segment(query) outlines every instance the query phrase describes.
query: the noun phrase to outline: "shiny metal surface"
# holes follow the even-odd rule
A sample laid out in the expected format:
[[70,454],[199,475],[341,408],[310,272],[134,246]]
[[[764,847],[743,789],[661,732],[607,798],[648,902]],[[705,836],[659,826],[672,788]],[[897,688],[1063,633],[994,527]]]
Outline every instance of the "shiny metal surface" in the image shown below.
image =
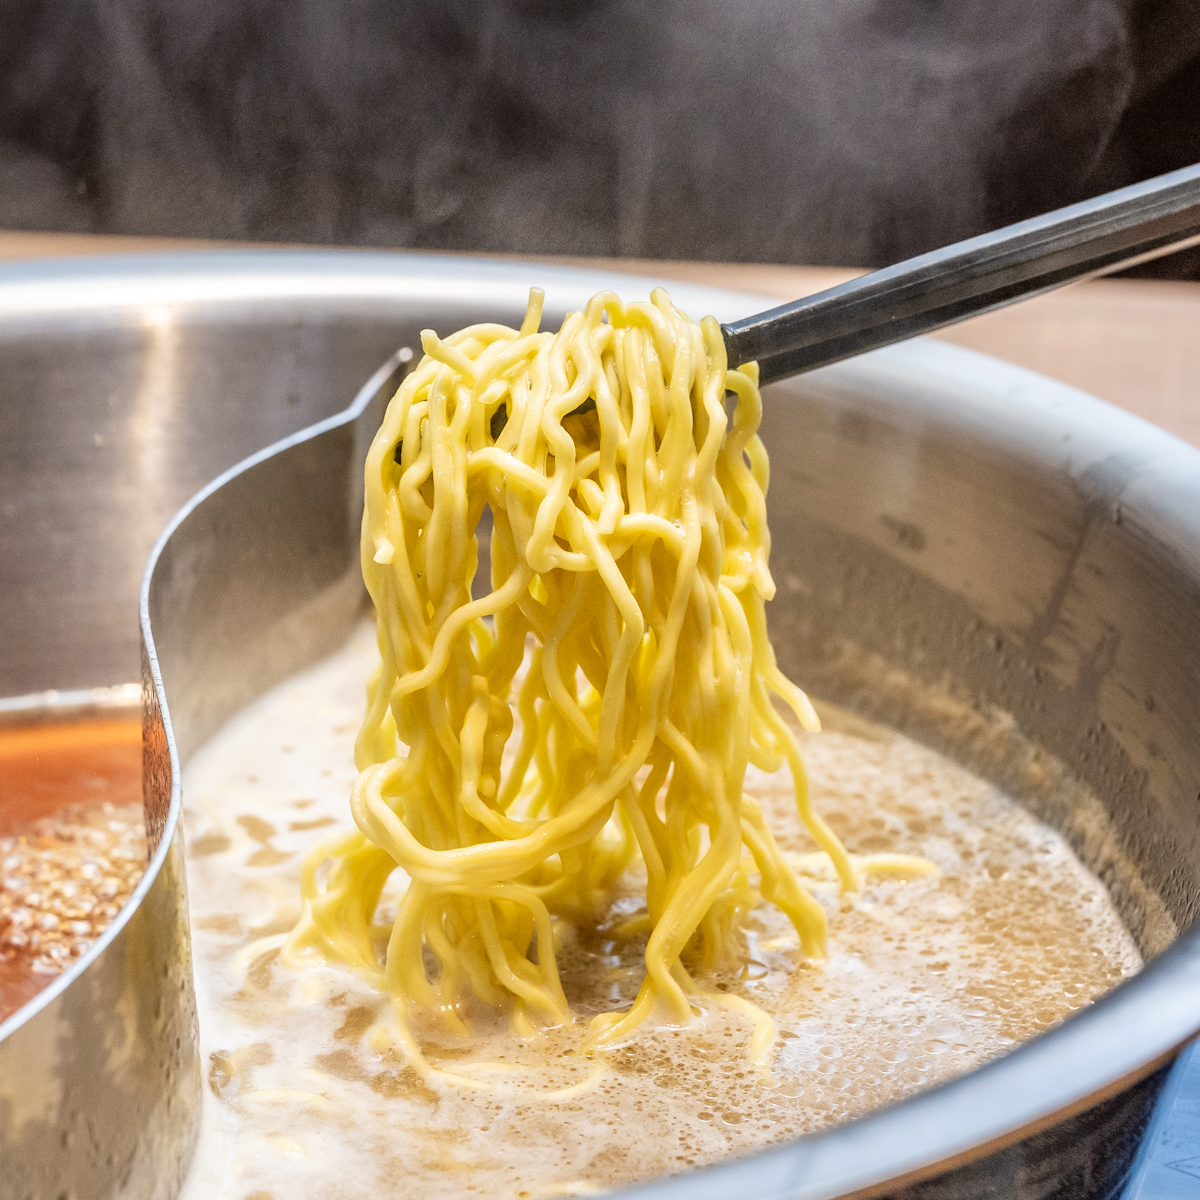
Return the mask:
[[0,696],[137,680],[139,669],[136,599],[146,556],[170,517],[199,487],[264,445],[341,410],[383,360],[430,322],[446,329],[466,311],[475,319],[507,308],[514,292],[560,272],[499,265],[495,279],[481,280],[461,260],[378,254],[219,252],[0,265],[0,597]]
[[908,259],[816,294],[721,326],[731,363],[758,361],[762,383],[775,381],[938,329],[1070,283],[1138,264],[1200,243],[1200,165],[1194,165]]
[[[0,1026],[0,1195],[6,1199],[103,1200],[120,1195],[168,1200],[176,1192],[190,1156],[197,1112],[199,1072],[181,844],[158,845],[144,881],[98,944],[76,965]],[[95,718],[142,715],[142,690],[129,685],[0,699],[0,727],[53,724]]]
[[[1011,1196],[1108,1195],[1127,1169],[1162,1067],[1200,1023],[1200,948],[1191,924],[1200,898],[1200,455],[1156,430],[1070,390],[1020,370],[944,345],[906,344],[774,388],[763,432],[772,453],[773,635],[784,667],[815,691],[908,727],[1020,792],[1103,872],[1134,933],[1155,959],[1142,974],[1067,1023],[964,1079],[786,1148],[638,1189],[637,1195],[664,1197]],[[181,882],[177,876],[178,766],[237,706],[337,642],[354,618],[362,595],[354,581],[358,459],[372,418],[351,416],[259,458],[201,497],[165,539],[147,577],[142,617],[148,620],[147,803],[165,837],[137,908],[121,917],[154,920],[166,985],[121,949],[122,929],[0,1033],[0,1080],[32,1080],[46,1094],[77,1087],[80,1106],[107,1104],[111,1083],[82,1074],[77,1043],[102,1045],[129,1009],[100,1002],[73,1008],[75,993],[94,996],[85,974],[147,989],[133,1024],[144,1037],[172,1019],[178,1032],[179,1073],[145,1071],[138,1103],[146,1113],[175,1105],[169,1153],[140,1144],[125,1159],[159,1183],[115,1185],[70,1174],[84,1159],[58,1152],[46,1131],[61,1128],[71,1104],[46,1102],[41,1126],[12,1116],[28,1111],[0,1097],[0,1162],[58,1163],[64,1190],[81,1195],[167,1195],[187,1152],[190,1104],[199,1085],[192,1056]],[[181,346],[195,325],[214,356],[208,391],[197,376],[165,392],[174,416],[151,421],[164,464],[186,462],[169,447],[172,422],[202,425],[209,439],[191,439],[192,471],[203,476],[240,437],[208,413],[233,375],[242,395],[271,395],[295,348],[273,323],[298,311],[335,342],[358,320],[375,359],[317,368],[328,413],[421,324],[450,329],[482,316],[516,321],[531,281],[548,286],[548,320],[614,281],[610,276],[486,262],[357,255],[167,257],[146,263],[57,265],[48,284],[32,269],[10,294],[0,277],[0,325],[44,326],[67,348],[117,338],[143,318],[146,305],[169,304]],[[52,678],[54,663],[109,672],[103,683],[127,678],[128,648],[117,622],[92,626],[96,657],[81,664],[0,642],[0,661],[13,657],[31,681],[15,691],[72,683]],[[674,298],[692,313],[710,311],[725,321],[762,306],[754,298],[676,287]],[[70,629],[72,606],[21,610],[34,651]],[[82,515],[111,504],[113,530],[154,493],[105,494],[102,471],[80,503]],[[57,587],[71,578],[69,562],[44,556],[46,526],[32,521],[25,544]],[[265,402],[266,422],[285,434],[290,410]],[[1028,737],[1027,753],[992,753],[1013,745],[1013,723]],[[102,583],[113,597],[133,598],[126,581]],[[0,504],[20,493],[0,474]],[[0,1196],[24,1196],[0,1172]],[[171,471],[142,472],[166,489]],[[124,544],[109,542],[115,577]]]

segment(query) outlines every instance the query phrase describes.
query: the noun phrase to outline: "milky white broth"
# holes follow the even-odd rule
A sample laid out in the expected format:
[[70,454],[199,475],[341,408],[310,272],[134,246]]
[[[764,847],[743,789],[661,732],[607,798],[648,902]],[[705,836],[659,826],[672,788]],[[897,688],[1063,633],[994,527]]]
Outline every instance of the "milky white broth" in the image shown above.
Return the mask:
[[[631,1003],[641,978],[640,948],[560,926],[559,962],[578,1025],[523,1043],[504,1019],[482,1023],[470,1044],[427,1029],[428,1060],[480,1080],[474,1089],[426,1081],[368,1036],[387,1001],[340,966],[291,971],[254,943],[290,929],[298,916],[298,862],[315,839],[350,822],[348,799],[366,675],[376,656],[372,631],[363,628],[340,653],[276,688],[232,720],[193,760],[184,775],[189,898],[206,1088],[200,1141],[184,1200],[337,1200],[342,1197],[577,1197],[742,1153],[846,1119],[972,1068],[1084,1006],[1140,967],[1140,957],[1103,888],[1056,833],[993,787],[928,748],[836,709],[821,708],[825,732],[799,736],[812,778],[814,802],[853,854],[893,851],[927,856],[942,872],[929,880],[868,879],[861,896],[839,896],[831,884],[820,896],[830,916],[830,957],[822,963],[802,960],[789,922],[768,905],[755,911],[748,932],[749,964],[736,974],[710,981],[772,1012],[779,1031],[770,1072],[757,1071],[746,1056],[750,1024],[728,1011],[706,1012],[682,1030],[646,1024],[627,1046],[588,1061],[572,1053],[589,1015]],[[787,770],[769,777],[751,767],[746,780],[785,851],[814,849],[795,814]],[[543,1095],[595,1078],[591,1086],[563,1100]]]

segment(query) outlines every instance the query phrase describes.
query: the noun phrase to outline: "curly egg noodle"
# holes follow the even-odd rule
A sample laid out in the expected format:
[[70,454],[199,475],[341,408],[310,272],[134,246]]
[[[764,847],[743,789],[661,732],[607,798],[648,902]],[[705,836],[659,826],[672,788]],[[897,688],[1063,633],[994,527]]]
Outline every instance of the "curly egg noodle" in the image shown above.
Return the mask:
[[[747,766],[790,770],[799,815],[845,892],[858,890],[857,868],[920,871],[924,860],[854,861],[810,804],[804,765],[776,696],[807,730],[818,727],[809,699],[781,673],[768,640],[764,604],[773,596],[765,499],[768,476],[756,363],[730,370],[717,321],[692,322],[658,289],[647,303],[624,304],[612,292],[598,294],[555,333],[539,331],[543,295],[534,289],[521,329],[480,323],[444,339],[422,333],[424,356],[394,396],[367,458],[361,563],[376,610],[380,662],[370,681],[351,804],[356,829],[321,840],[304,862],[302,918],[283,946],[286,963],[341,962],[392,997],[397,1037],[413,1064],[427,1071],[412,1020],[438,1020],[465,1034],[473,1007],[505,1011],[520,1037],[573,1020],[556,964],[555,919],[586,929],[613,922],[613,902],[644,871],[645,912],[612,926],[618,939],[645,937],[645,977],[631,1008],[593,1016],[582,1046],[591,1052],[627,1039],[650,1015],[683,1024],[705,1005],[733,1008],[752,1020],[751,1056],[766,1062],[774,1035],[772,1018],[745,999],[702,987],[704,973],[745,960],[742,920],[764,899],[786,913],[810,957],[826,953],[826,913],[778,846],[757,802],[742,793]],[[490,593],[472,600],[484,509],[491,511]],[[396,871],[408,877],[390,922],[380,919]]]

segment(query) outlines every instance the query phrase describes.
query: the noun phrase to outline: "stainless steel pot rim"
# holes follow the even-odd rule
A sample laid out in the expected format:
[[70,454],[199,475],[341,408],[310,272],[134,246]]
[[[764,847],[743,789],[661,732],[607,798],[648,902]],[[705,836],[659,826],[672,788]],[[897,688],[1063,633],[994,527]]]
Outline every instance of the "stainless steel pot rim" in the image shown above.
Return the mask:
[[[174,304],[202,310],[205,305],[278,300],[369,302],[394,299],[461,302],[465,283],[480,306],[512,303],[514,286],[568,290],[574,303],[631,276],[505,259],[474,259],[440,254],[343,250],[272,250],[268,249],[162,252],[18,262],[0,265],[0,319],[8,329],[42,318],[86,314],[90,322],[107,312],[119,319],[135,310],[151,321],[165,319]],[[671,283],[671,293],[705,295],[719,319],[730,319],[763,303],[762,298],[728,290]],[[642,278],[643,288],[659,286],[663,281]]]
[[[1010,1142],[1075,1109],[1082,1109],[1152,1071],[1200,1029],[1200,928],[1193,926],[1138,975],[1060,1026],[970,1074],[855,1121],[780,1148],[638,1189],[646,1197],[716,1197],[752,1182],[754,1197],[830,1198],[900,1180]],[[954,406],[951,418],[1038,458],[1065,462],[1075,476],[1096,459],[1115,457],[1138,462],[1138,474],[1120,501],[1134,521],[1168,553],[1188,563],[1200,563],[1200,517],[1185,488],[1200,476],[1200,453],[1153,426],[1071,388],[957,347],[919,339],[826,370],[870,376],[881,391],[916,396],[912,420],[922,420],[922,403],[947,416],[946,402],[935,395],[965,388],[968,399]],[[602,287],[645,288],[650,281],[565,268],[419,255],[282,251],[150,256],[40,264],[0,270],[0,313],[15,311],[22,295],[43,312],[69,310],[65,300],[50,306],[50,289],[79,280],[83,306],[112,307],[116,318],[158,303],[189,305],[223,297],[252,301],[282,298],[399,294],[430,296],[424,281],[461,301],[464,282],[482,304],[495,300],[511,308],[520,291],[542,280],[553,300],[584,298]],[[369,383],[348,410],[253,455],[200,491],[173,520],[150,557],[143,583],[141,619],[172,758],[174,784],[162,842],[132,900],[87,955],[0,1028],[0,1040],[63,992],[109,944],[150,887],[170,844],[180,811],[179,764],[147,614],[147,586],[160,552],[179,522],[207,495],[269,456],[353,419],[373,393]],[[726,318],[763,306],[762,298],[675,284],[671,292],[685,308]],[[114,283],[110,289],[88,282],[95,274]],[[1154,1011],[1153,1029],[1134,1015]],[[754,1179],[742,1174],[753,1161]]]

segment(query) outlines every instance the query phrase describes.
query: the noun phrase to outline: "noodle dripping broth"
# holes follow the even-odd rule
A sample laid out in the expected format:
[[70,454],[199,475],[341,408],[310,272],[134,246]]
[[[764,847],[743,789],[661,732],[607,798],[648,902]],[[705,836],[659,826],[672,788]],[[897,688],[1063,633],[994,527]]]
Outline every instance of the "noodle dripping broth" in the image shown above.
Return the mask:
[[[628,1010],[594,1014],[579,1048],[587,1052],[621,1043],[658,1007],[686,1023],[699,1000],[751,1019],[750,1056],[765,1064],[775,1029],[764,1012],[740,998],[702,988],[693,971],[738,963],[743,917],[765,899],[788,916],[806,955],[824,955],[827,920],[742,786],[747,766],[789,771],[798,814],[846,892],[858,890],[858,869],[810,802],[803,761],[774,698],[788,706],[803,728],[818,726],[808,697],[779,671],[766,631],[765,603],[773,596],[765,500],[769,468],[758,430],[762,407],[755,363],[729,370],[717,321],[692,322],[657,288],[649,303],[623,304],[614,293],[599,293],[554,334],[540,331],[542,293],[534,288],[521,329],[475,324],[443,340],[424,330],[424,355],[394,396],[367,457],[361,555],[364,580],[375,604],[380,664],[368,682],[367,712],[356,742],[351,808],[357,830],[325,839],[305,861],[301,920],[282,946],[283,961],[295,967],[336,960],[393,997],[387,1035],[420,1072],[430,1072],[414,1022],[466,1034],[474,1008],[506,1009],[518,1037],[573,1020],[558,969],[552,922],[598,928],[631,866],[642,868],[645,911],[615,928],[618,939],[645,934],[644,976]],[[471,598],[478,565],[476,531],[486,508],[491,514],[490,593]],[[376,922],[380,896],[398,867],[408,883],[387,923]],[[928,866],[908,858],[885,866],[919,872]]]
[[[1141,964],[1104,891],[1058,835],[968,772],[897,734],[830,708],[824,733],[811,701],[778,669],[765,622],[773,593],[765,501],[769,478],[755,363],[730,368],[716,321],[691,322],[659,289],[642,305],[603,292],[553,334],[540,329],[541,293],[534,291],[521,329],[479,324],[444,339],[426,330],[420,360],[393,399],[367,458],[361,565],[376,612],[374,649],[366,636],[244,711],[190,764],[185,781],[190,890],[209,1087],[202,1140],[188,1195],[580,1196],[753,1149],[851,1117],[975,1066],[1084,1005]],[[486,511],[492,520],[487,578],[480,578],[477,531]]]

